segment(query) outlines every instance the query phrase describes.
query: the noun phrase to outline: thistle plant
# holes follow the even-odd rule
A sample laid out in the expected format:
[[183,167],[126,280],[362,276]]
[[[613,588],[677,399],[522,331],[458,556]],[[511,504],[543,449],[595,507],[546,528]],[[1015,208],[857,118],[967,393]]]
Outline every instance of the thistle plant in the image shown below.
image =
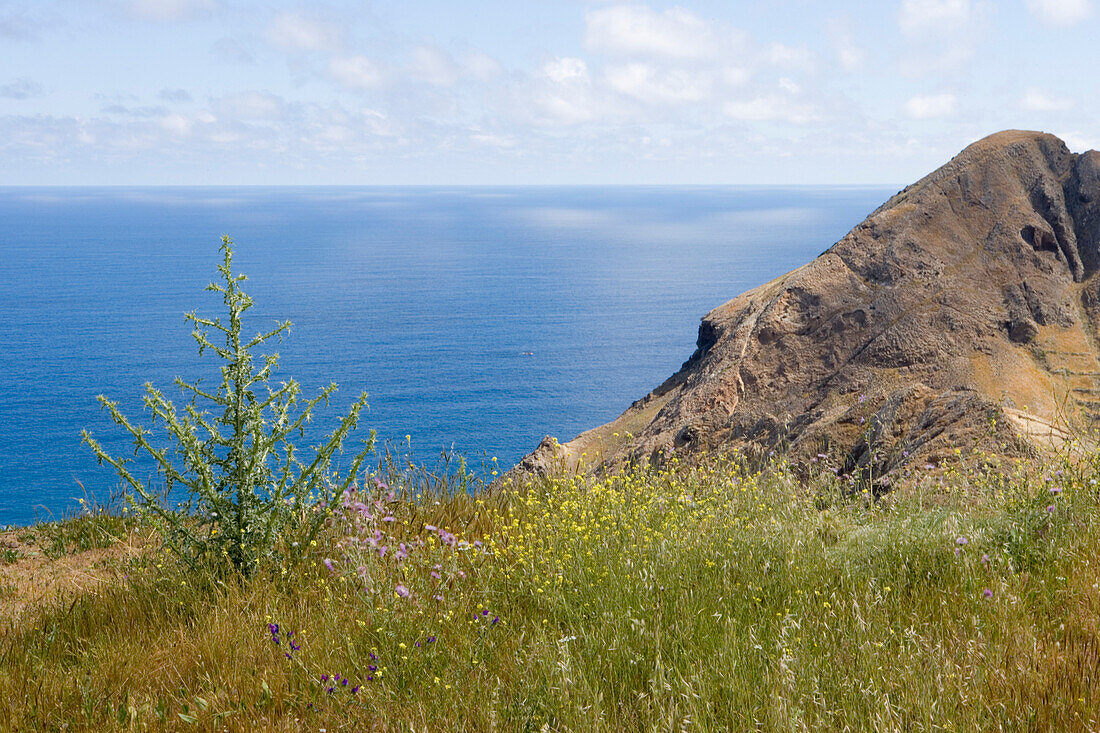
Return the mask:
[[149,439],[153,432],[131,422],[113,401],[102,395],[96,397],[112,419],[132,436],[135,456],[144,453],[153,459],[171,497],[173,490],[186,489],[187,498],[179,510],[165,506],[151,486],[138,480],[128,466],[132,459],[114,458],[84,429],[81,436],[100,461],[114,467],[128,489],[128,503],[158,528],[167,546],[192,567],[224,563],[249,576],[265,563],[288,564],[297,561],[313,541],[373,448],[373,431],[342,477],[331,466],[367,401],[363,393],[307,462],[301,460],[291,438],[304,436],[314,408],[323,401],[326,405],[337,386],[332,383],[311,399],[302,398],[300,385],[294,379],[274,384],[278,353],[264,354],[254,363],[253,350],[274,339],[280,341],[291,325],[288,320],[246,341],[242,336],[242,317],[254,303],[240,288],[247,276],[232,273],[232,239],[222,236],[220,278],[206,289],[222,295],[229,322],[186,313],[201,355],[211,352],[221,360],[221,384],[214,390],[176,378],[175,383],[189,399],[181,410],[150,383],[145,384],[144,406],[175,444],[170,448],[158,447]]

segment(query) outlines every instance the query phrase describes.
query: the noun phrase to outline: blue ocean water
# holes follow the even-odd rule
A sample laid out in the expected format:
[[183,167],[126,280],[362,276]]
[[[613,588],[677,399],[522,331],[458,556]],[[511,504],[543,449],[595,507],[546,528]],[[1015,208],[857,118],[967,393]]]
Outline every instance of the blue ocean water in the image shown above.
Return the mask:
[[85,491],[106,498],[118,480],[79,443],[84,426],[118,455],[130,445],[94,400],[101,393],[118,400],[129,415],[148,425],[139,398],[146,381],[175,396],[174,377],[215,379],[217,363],[198,355],[183,313],[219,314],[220,300],[201,289],[214,278],[221,233],[236,240],[236,268],[250,277],[245,287],[257,303],[244,327],[250,334],[289,318],[293,331],[280,346],[281,376],[297,378],[310,392],[333,380],[341,386],[322,429],[364,389],[371,395],[361,425],[405,446],[426,462],[445,447],[510,466],[549,433],[564,440],[612,418],[676,370],[692,352],[700,316],[730,298],[810,260],[833,243],[893,192],[884,188],[612,187],[514,187],[220,188],[0,188],[0,524],[23,524],[71,511]]

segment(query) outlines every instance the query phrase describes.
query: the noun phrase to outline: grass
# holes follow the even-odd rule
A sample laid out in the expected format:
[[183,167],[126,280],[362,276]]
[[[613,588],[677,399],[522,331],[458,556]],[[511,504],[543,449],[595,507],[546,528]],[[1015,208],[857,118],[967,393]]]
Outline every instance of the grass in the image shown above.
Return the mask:
[[[823,473],[807,481],[780,465],[755,472],[735,456],[692,468],[678,465],[606,478],[563,477],[471,495],[428,473],[369,484],[339,507],[305,565],[247,579],[186,571],[169,556],[151,551],[95,592],[59,599],[0,628],[0,728],[16,730],[754,730],[1094,730],[1100,727],[1100,588],[1100,493],[1095,459],[997,473],[975,470],[923,476],[918,468],[903,487],[877,503]],[[67,549],[120,534],[102,517],[51,529]]]

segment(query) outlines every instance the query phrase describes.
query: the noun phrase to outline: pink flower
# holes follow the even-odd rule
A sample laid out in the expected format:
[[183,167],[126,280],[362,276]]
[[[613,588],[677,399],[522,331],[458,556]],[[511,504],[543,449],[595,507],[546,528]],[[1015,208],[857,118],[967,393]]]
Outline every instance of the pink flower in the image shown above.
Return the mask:
[[983,592],[984,597],[988,599],[992,599],[993,595],[993,591],[992,590],[987,588]]

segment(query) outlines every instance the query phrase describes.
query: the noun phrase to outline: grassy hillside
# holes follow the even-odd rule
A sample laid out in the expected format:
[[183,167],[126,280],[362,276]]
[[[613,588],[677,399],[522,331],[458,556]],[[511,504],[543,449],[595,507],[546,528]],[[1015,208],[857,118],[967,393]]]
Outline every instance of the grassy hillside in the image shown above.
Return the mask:
[[[628,474],[605,480],[565,477],[472,496],[442,477],[389,474],[345,498],[301,566],[251,577],[188,570],[154,546],[133,560],[122,558],[93,586],[58,589],[54,599],[0,621],[0,728],[7,730],[768,730],[1095,730],[1100,725],[1098,671],[1100,603],[1100,492],[1094,460],[988,474],[979,470],[937,473],[916,466],[906,486],[878,503],[834,480],[823,458],[821,475],[799,481],[780,464],[756,473],[735,456],[700,467]],[[57,536],[122,538],[140,528],[100,514],[51,529]],[[82,551],[78,543],[61,540],[55,555]],[[8,569],[31,560],[11,555]]]

